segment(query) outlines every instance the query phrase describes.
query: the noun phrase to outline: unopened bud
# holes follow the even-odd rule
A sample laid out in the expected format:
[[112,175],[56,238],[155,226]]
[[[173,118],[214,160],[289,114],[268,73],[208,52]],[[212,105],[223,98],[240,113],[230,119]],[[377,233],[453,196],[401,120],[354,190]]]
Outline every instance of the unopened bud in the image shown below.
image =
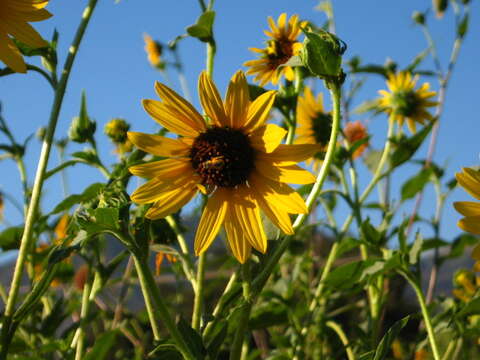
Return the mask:
[[436,14],[437,18],[442,18],[448,6],[448,0],[432,0],[432,5]]
[[124,144],[127,140],[127,133],[130,129],[130,125],[123,119],[119,118],[114,118],[107,123],[104,128],[104,132],[114,143],[119,144]]
[[425,16],[422,12],[416,11],[414,11],[412,15],[412,18],[415,23],[419,25],[424,25],[425,23]]
[[96,130],[96,122],[91,120],[87,118],[82,121],[81,117],[74,117],[70,126],[68,134],[69,139],[76,142],[80,143],[84,143],[90,140],[93,136]]

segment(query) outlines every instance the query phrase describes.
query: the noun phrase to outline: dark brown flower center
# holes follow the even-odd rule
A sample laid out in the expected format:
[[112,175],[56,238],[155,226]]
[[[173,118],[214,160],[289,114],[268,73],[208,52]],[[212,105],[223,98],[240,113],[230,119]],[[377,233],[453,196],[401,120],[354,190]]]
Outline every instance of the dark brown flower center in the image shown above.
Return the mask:
[[269,40],[267,48],[267,57],[271,65],[275,68],[287,62],[293,54],[293,42],[287,39],[281,39],[277,40]]
[[250,143],[249,139],[242,131],[226,127],[218,127],[214,126],[198,136],[193,143],[190,155],[192,166],[202,179],[202,184],[207,186],[234,187],[245,183],[254,167],[254,161],[255,153]]

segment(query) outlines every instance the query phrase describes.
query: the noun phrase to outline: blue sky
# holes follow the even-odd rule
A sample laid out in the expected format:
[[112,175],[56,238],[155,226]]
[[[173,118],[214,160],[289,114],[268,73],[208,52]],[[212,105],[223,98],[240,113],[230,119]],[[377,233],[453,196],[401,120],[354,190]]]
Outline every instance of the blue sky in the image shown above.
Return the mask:
[[[99,2],[80,49],[68,87],[56,132],[57,137],[65,137],[72,117],[78,115],[81,91],[86,90],[89,114],[97,121],[99,130],[98,142],[102,158],[108,164],[115,160],[112,148],[102,133],[104,124],[114,117],[122,117],[128,120],[135,131],[151,132],[156,130],[156,126],[139,104],[142,98],[154,98],[153,84],[155,80],[164,81],[163,77],[148,65],[144,51],[143,32],[165,43],[184,32],[187,26],[193,24],[200,13],[198,2],[191,0],[179,0],[172,2],[149,0],[138,1],[124,0],[117,4],[112,0]],[[387,58],[393,58],[401,67],[406,65],[427,46],[420,29],[412,24],[411,13],[415,10],[427,10],[431,1],[351,1],[333,1],[338,34],[348,45],[345,60],[359,54],[364,63],[384,63]],[[479,165],[478,118],[476,97],[480,90],[480,73],[476,70],[478,65],[480,37],[478,30],[480,4],[473,2],[470,28],[448,91],[435,160],[440,165],[448,164],[446,178],[450,178],[464,166]],[[318,1],[268,0],[246,1],[217,1],[214,8],[217,12],[214,30],[218,48],[215,62],[214,79],[223,94],[230,77],[246,61],[254,58],[248,47],[261,47],[266,37],[263,33],[269,16],[277,17],[281,13],[296,14],[321,26],[326,17],[314,9]],[[47,123],[53,96],[48,84],[37,74],[17,75],[0,78],[0,100],[3,105],[3,114],[18,140],[25,138]],[[34,25],[45,38],[50,38],[55,27],[60,32],[59,61],[62,65],[86,1],[51,1],[48,7],[55,17]],[[196,39],[186,38],[179,46],[194,104],[198,106],[196,83],[199,74],[205,67],[205,46]],[[453,17],[450,8],[444,19],[439,21],[430,16],[428,20],[445,69],[453,38]],[[78,164],[67,173],[71,193],[79,193],[90,183],[103,180],[100,174]],[[1,190],[20,198],[21,188],[15,165],[11,160],[0,161]],[[452,207],[452,201],[471,199],[463,190],[456,190],[447,202],[442,231],[448,240],[460,233],[455,224],[459,217]],[[354,118],[368,122],[374,148],[382,148],[386,131],[386,119],[381,116],[369,120],[367,114]],[[44,209],[48,211],[63,198],[59,176],[46,181],[43,203]],[[385,88],[384,81],[378,77],[370,77],[355,104],[377,97],[377,90]],[[30,143],[26,159],[29,178],[32,183],[41,144],[34,138]],[[393,178],[393,193],[398,193],[398,188],[416,169],[406,167]],[[21,217],[7,200],[5,208],[5,218],[12,225],[20,224]],[[422,213],[433,216],[434,206],[433,192],[428,190],[423,202]],[[67,154],[83,149],[81,145],[72,144],[67,149]],[[49,168],[58,163],[58,154],[53,151]],[[171,72],[172,86],[180,91],[175,73]],[[423,146],[416,158],[425,158],[427,148]],[[408,214],[413,206],[411,201],[401,212]],[[439,88],[435,79],[430,79],[433,89]],[[422,68],[431,68],[431,61],[427,60]],[[363,170],[362,185],[369,180]],[[342,211],[339,215],[339,223],[345,215]],[[39,64],[38,59],[32,59],[32,63]]]

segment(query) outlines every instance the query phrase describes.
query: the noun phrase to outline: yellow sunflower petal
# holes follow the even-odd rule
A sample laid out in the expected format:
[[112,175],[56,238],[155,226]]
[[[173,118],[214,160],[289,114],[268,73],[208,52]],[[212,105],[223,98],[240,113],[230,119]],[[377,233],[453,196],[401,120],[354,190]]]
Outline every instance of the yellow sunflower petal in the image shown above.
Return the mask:
[[251,246],[246,239],[244,234],[241,229],[237,221],[236,215],[231,211],[231,207],[229,204],[227,213],[226,213],[224,226],[227,237],[228,244],[235,258],[242,264],[246,262],[250,255],[251,251]]
[[158,219],[163,218],[167,216],[176,212],[191,200],[195,195],[198,191],[196,187],[189,184],[186,186],[176,188],[169,192],[162,193],[145,215],[146,218],[151,219]]
[[190,173],[185,173],[180,177],[173,179],[166,179],[154,178],[148,181],[133,192],[130,197],[133,202],[140,204],[145,204],[154,202],[162,198],[164,192],[165,193],[170,192],[179,187],[183,187],[190,183],[193,188],[195,186],[194,175],[193,171]]
[[467,192],[478,200],[480,200],[480,183],[471,172],[467,172],[468,168],[464,168],[462,173],[458,173],[455,175],[458,182]]
[[274,124],[268,124],[260,127],[253,131],[250,135],[250,142],[253,147],[262,152],[270,153],[276,149],[280,145],[281,141],[287,133],[286,130]]
[[128,132],[127,136],[130,141],[140,149],[151,154],[159,156],[171,157],[188,156],[190,150],[190,146],[184,143],[180,140],[177,140],[157,135],[154,135],[137,132]]
[[206,72],[202,72],[199,78],[198,89],[199,91],[200,101],[205,112],[212,121],[214,125],[221,126],[225,126],[230,124],[225,113],[224,106],[220,95],[215,85]]
[[243,127],[246,131],[250,131],[264,124],[268,118],[272,106],[275,100],[276,95],[276,91],[268,91],[261,95],[254,100],[250,105],[248,112],[246,121]]
[[150,178],[159,177],[164,179],[171,178],[175,178],[187,171],[192,171],[192,167],[189,159],[167,159],[129,167],[129,171],[134,175],[145,178]]
[[466,217],[460,220],[459,219],[458,225],[462,230],[475,234],[480,234],[480,216],[472,216],[470,217]]
[[250,103],[248,85],[243,71],[237,71],[230,81],[225,98],[225,111],[232,128],[242,128],[245,122]]
[[30,25],[24,21],[16,21],[8,18],[3,20],[3,26],[8,28],[8,32],[14,37],[18,40],[34,48],[38,48],[48,46],[48,42],[44,40],[36,30]]
[[203,118],[190,103],[174,91],[165,85],[159,82],[155,82],[155,89],[160,98],[173,109],[177,112],[176,113],[182,117],[182,121],[186,123],[199,132],[205,131],[206,127],[205,122]]
[[255,198],[261,197],[272,206],[293,214],[298,214],[307,213],[308,210],[304,201],[296,191],[286,184],[275,181],[255,173],[250,176],[249,180],[252,190],[256,196]]
[[229,191],[224,189],[218,189],[208,200],[201,217],[197,230],[194,242],[195,253],[197,256],[204,252],[210,245],[216,236],[224,220],[227,208]]
[[13,42],[9,37],[4,34],[0,33],[0,60],[6,64],[10,68],[14,71],[18,73],[26,73],[27,70],[26,65],[20,52]]
[[322,149],[322,146],[318,144],[303,143],[299,144],[288,145],[280,144],[273,152],[269,153],[261,153],[257,154],[258,158],[261,159],[277,163],[281,163],[282,166],[288,165],[292,165],[296,163],[304,161],[312,157]]
[[192,137],[196,137],[199,133],[198,128],[193,121],[189,122],[182,121],[185,119],[180,119],[174,114],[172,114],[171,107],[168,107],[160,101],[148,99],[144,99],[142,102],[144,108],[149,115],[161,125],[170,131],[183,136]]
[[480,216],[480,203],[472,202],[454,202],[453,204],[455,209],[461,214],[465,216]]
[[290,235],[294,234],[294,232],[289,214],[285,211],[275,206],[270,203],[263,197],[256,194],[255,198],[260,207],[265,214],[278,228],[282,230],[285,234]]
[[[235,217],[244,235],[249,243],[258,251],[265,253],[267,248],[267,239],[263,227],[260,216],[259,208],[255,202],[238,202],[232,199],[229,205],[230,207],[230,214]],[[237,195],[245,199],[253,200],[250,191],[245,187],[239,187],[236,191]]]
[[309,172],[296,165],[281,166],[277,166],[273,163],[261,159],[257,159],[256,164],[256,170],[262,175],[268,178],[281,183],[306,184],[315,183],[315,177]]
[[31,22],[35,22],[42,21],[48,19],[53,16],[50,12],[44,9],[40,9],[32,12],[28,12],[14,13],[11,14],[11,17],[17,20]]

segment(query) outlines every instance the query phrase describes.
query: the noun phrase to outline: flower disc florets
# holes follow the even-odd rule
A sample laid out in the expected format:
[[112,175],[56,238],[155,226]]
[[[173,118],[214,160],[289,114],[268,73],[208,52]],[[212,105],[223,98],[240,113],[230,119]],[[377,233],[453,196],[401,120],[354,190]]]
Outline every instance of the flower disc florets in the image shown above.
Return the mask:
[[191,147],[190,157],[193,168],[201,178],[203,185],[217,186],[222,187],[234,187],[238,185],[245,184],[251,172],[254,168],[254,151],[247,136],[242,131],[226,127],[219,127],[215,126],[200,134],[196,139]]
[[322,112],[318,112],[316,118],[312,120],[312,124],[313,136],[315,137],[316,143],[326,146],[328,144],[332,127],[332,118],[331,114]]

